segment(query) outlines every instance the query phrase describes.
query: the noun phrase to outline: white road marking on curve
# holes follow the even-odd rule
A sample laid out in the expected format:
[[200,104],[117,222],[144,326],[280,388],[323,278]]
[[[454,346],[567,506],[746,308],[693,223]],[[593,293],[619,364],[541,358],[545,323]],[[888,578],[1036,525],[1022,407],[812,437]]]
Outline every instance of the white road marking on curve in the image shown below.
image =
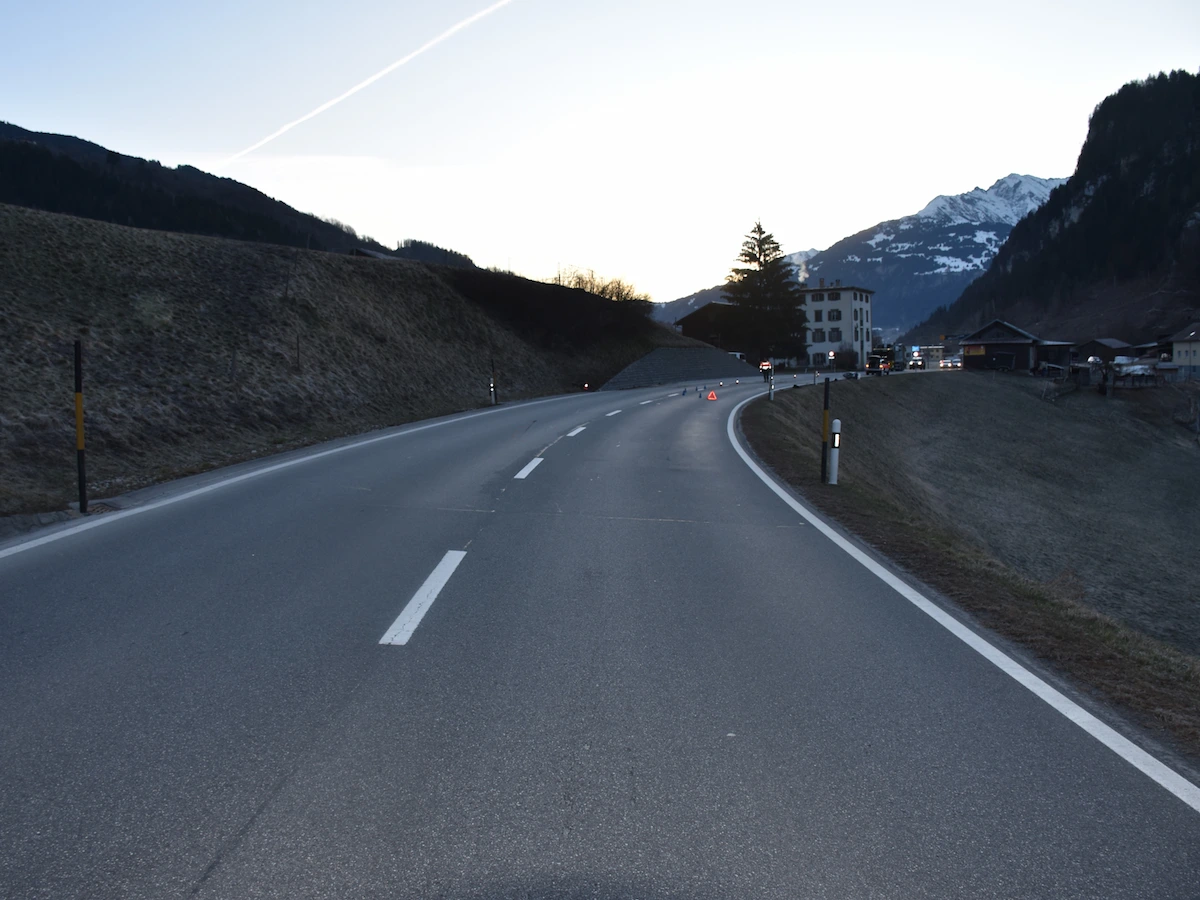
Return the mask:
[[329,449],[315,452],[234,476],[170,497],[104,515],[55,532],[26,540],[0,550],[1,559],[99,527],[168,506],[236,484],[295,466],[381,442],[396,439],[427,430],[454,424],[482,416],[517,410],[530,406],[570,399],[574,394],[529,401],[507,407],[496,407],[410,427],[387,434],[358,440]]
[[621,409],[617,409],[608,413],[606,413],[606,417],[610,417],[620,413],[622,411]]
[[655,402],[658,398],[652,398],[652,399],[640,402],[639,405],[646,405]]
[[379,642],[382,645],[405,645],[455,570],[465,557],[466,551],[448,551],[432,572],[406,605],[398,617]]
[[764,391],[738,403],[727,418],[727,436],[736,452],[755,475],[798,514],[857,562],[948,631],[1058,712],[1193,809],[1200,813],[1200,788],[1195,785],[1091,714],[1013,659],[993,646],[839,534],[819,516],[801,504],[754,462],[737,440],[734,428],[735,418],[744,406],[766,392]]
[[543,461],[543,457],[538,456],[534,458],[521,469],[514,477],[514,479],[524,479]]
[[571,431],[567,433],[566,437],[573,437],[584,431],[586,426],[581,425],[577,427]]

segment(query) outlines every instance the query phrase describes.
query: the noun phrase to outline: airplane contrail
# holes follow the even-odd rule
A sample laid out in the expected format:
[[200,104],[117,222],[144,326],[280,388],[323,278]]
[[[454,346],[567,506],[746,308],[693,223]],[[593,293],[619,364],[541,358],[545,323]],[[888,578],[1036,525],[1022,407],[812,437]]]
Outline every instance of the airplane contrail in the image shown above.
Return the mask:
[[311,119],[360,91],[464,29],[512,2],[512,0],[497,0],[499,1],[459,22],[422,46],[336,97],[319,106],[303,116],[283,126],[271,134],[227,159],[221,166],[227,165],[251,153],[295,127]]

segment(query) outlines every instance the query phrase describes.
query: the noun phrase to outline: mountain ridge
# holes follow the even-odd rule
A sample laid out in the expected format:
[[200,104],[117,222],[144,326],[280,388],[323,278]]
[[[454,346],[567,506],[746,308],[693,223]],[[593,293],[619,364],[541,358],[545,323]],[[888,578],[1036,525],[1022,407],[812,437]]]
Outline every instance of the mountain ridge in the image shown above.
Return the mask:
[[1115,336],[1131,342],[1155,339],[1200,318],[1200,76],[1180,70],[1127,84],[1096,105],[1074,174],[1039,207],[1016,224],[988,271],[951,303],[937,310],[908,334],[916,342],[942,333],[968,333],[993,318],[1002,318],[1045,338],[1079,340]]
[[404,242],[398,248],[389,248],[342,223],[300,211],[234,179],[213,175],[190,165],[164,167],[157,161],[126,155],[78,137],[31,131],[0,121],[0,202],[123,225],[337,252],[364,249],[389,256],[427,262],[474,266],[468,256],[421,241]]
[[[784,257],[795,266],[799,280],[823,279],[864,286],[876,290],[875,326],[904,329],[924,319],[935,309],[954,301],[965,288],[985,271],[1017,222],[1045,202],[1066,179],[1011,174],[997,180],[987,190],[977,186],[964,194],[936,196],[918,212],[871,226],[844,238],[824,250],[795,251]],[[660,321],[671,323],[710,302],[719,302],[720,285],[657,306],[652,315]]]

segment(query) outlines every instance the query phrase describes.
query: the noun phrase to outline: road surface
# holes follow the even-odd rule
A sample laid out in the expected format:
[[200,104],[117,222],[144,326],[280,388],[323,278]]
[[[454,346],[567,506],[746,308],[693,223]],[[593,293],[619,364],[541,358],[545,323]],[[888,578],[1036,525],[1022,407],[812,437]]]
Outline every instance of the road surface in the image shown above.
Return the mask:
[[1193,898],[1200,896],[1200,813],[993,664],[872,573],[767,487],[734,450],[727,433],[734,404],[763,390],[760,383],[718,388],[717,402],[660,389],[581,395],[478,413],[274,459],[143,493],[129,512],[107,514],[41,543],[0,546],[0,896],[7,898],[628,898]]

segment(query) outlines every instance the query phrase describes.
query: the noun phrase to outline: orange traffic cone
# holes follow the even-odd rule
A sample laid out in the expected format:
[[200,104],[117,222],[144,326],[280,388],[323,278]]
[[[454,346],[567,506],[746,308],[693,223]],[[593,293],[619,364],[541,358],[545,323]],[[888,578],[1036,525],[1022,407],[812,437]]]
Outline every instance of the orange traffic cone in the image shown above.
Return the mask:
[[718,399],[715,391],[710,391],[706,399],[712,401],[714,401]]

